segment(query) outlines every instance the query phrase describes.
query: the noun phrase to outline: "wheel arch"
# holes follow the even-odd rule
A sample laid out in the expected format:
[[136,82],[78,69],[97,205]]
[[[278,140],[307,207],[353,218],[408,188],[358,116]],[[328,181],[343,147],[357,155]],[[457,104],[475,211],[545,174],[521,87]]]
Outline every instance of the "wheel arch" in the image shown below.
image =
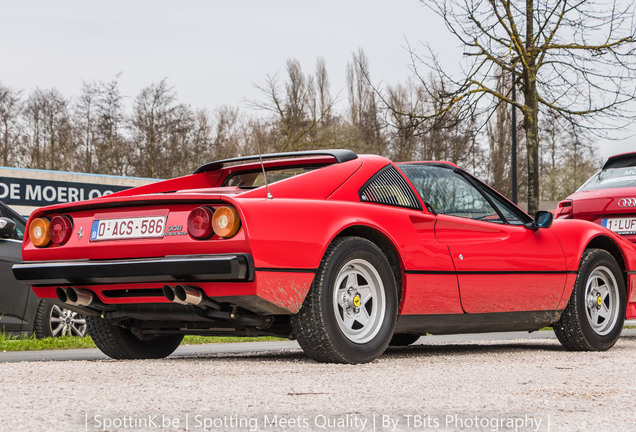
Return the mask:
[[353,236],[364,238],[370,241],[378,247],[383,253],[389,262],[393,271],[394,276],[398,293],[398,304],[401,304],[403,288],[402,273],[403,266],[401,258],[394,243],[382,232],[372,227],[365,225],[354,225],[346,228],[338,233],[332,240],[330,244],[337,239],[342,237]]
[[590,240],[584,250],[593,249],[601,249],[606,251],[612,255],[616,261],[621,271],[623,278],[625,288],[628,289],[628,281],[626,260],[620,247],[613,240],[606,236],[602,235],[597,235]]

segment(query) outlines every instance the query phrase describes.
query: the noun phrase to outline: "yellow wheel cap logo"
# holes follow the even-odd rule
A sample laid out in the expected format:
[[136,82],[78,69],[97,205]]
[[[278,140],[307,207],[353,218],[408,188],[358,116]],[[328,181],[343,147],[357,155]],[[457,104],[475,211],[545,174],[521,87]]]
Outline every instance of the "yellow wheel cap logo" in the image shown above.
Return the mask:
[[602,302],[602,298],[600,296],[597,298],[597,302],[598,306],[601,306],[603,301]]
[[361,300],[359,295],[356,295],[353,300],[353,303],[355,307],[359,307],[361,303]]

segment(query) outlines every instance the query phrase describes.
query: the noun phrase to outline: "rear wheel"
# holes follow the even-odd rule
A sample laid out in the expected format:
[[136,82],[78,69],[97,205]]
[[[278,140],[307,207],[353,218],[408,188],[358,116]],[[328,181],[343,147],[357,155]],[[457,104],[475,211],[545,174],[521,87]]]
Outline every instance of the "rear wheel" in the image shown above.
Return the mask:
[[368,240],[357,237],[344,237],[334,241],[327,251],[319,268],[311,288],[300,311],[291,318],[292,328],[304,352],[316,361],[346,363],[361,363],[370,362],[382,354],[388,345],[394,330],[397,314],[397,292],[395,280],[390,264],[379,248]]
[[568,304],[560,319],[554,326],[554,330],[559,340],[566,349],[581,351],[600,351],[609,349],[615,344],[621,333],[624,322],[626,303],[626,292],[621,270],[612,255],[602,249],[589,249],[583,254],[572,294]]
[[114,359],[156,359],[166,357],[175,351],[183,339],[183,335],[176,335],[156,336],[142,339],[133,334],[131,330],[121,327],[113,325],[106,320],[95,316],[87,316],[86,319],[89,333],[96,345],[104,354]]

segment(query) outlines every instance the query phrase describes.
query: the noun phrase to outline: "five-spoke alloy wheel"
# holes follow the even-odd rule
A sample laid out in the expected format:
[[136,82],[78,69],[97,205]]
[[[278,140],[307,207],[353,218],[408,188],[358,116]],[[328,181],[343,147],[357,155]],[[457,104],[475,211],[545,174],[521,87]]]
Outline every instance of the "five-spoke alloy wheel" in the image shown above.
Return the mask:
[[386,303],[386,297],[382,280],[376,269],[367,261],[360,259],[355,259],[345,264],[337,275],[333,291],[334,295],[333,305],[337,323],[341,331],[350,341],[360,344],[365,343],[373,339],[380,330],[384,319]]
[[391,265],[384,254],[374,243],[359,237],[342,237],[336,239],[327,249],[310,290],[299,312],[291,317],[292,330],[304,352],[317,361],[347,363],[363,363],[372,361],[385,351],[393,334],[397,317],[398,296],[395,279]]
[[564,347],[570,350],[588,351],[597,350],[607,350],[615,344],[621,333],[625,317],[626,299],[625,283],[621,270],[613,256],[605,250],[597,249],[588,249],[584,253],[580,263],[573,291],[568,304],[560,319],[553,327],[557,337]]
[[620,308],[620,293],[617,281],[613,273],[606,267],[600,266],[595,268],[588,278],[585,290],[586,312],[586,316],[591,327],[595,333],[601,336],[606,335],[611,332],[615,326],[618,319]]

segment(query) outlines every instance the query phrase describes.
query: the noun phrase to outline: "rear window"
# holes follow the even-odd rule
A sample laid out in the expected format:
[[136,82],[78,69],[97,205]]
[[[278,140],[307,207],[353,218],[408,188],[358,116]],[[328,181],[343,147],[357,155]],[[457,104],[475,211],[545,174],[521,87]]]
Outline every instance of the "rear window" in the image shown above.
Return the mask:
[[[245,188],[253,188],[260,187],[265,185],[264,175],[262,170],[256,171],[245,171],[229,175],[225,181],[223,186]],[[271,169],[266,171],[267,175],[267,182],[270,184],[308,172],[312,171],[321,166],[315,166],[295,167],[289,167],[277,169]]]
[[577,192],[601,189],[632,187],[636,186],[636,167],[625,167],[621,168],[613,168],[599,171],[595,174],[580,187]]

